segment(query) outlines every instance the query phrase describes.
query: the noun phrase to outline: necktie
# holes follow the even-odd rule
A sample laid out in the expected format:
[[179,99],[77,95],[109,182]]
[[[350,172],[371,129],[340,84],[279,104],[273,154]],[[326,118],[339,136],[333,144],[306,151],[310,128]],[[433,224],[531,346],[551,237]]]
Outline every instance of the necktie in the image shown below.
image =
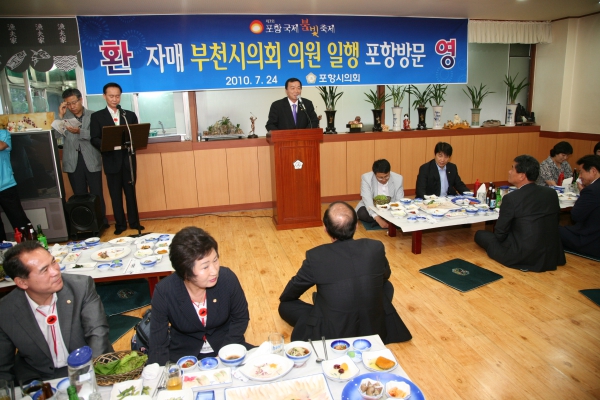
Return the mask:
[[293,111],[293,116],[295,124],[297,123],[297,109],[296,111],[297,105],[295,104],[292,105]]

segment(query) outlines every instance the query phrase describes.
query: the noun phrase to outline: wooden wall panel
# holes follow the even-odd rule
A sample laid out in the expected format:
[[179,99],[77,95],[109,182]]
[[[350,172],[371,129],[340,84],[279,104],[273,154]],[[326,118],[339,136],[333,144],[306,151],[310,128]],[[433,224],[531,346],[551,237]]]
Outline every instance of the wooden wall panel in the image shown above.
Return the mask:
[[453,154],[451,158],[451,162],[457,165],[459,175],[464,183],[470,186],[478,178],[476,174],[474,174],[473,167],[473,156],[474,136],[452,136],[450,143],[453,149]]
[[[137,162],[137,171],[136,192],[139,212],[158,211],[166,210],[166,200],[165,195],[166,193],[163,176],[163,169],[161,155],[156,153],[152,154],[140,154],[136,156]],[[110,202],[110,196],[104,200]]]
[[519,133],[518,148],[517,155],[527,154],[537,158],[538,154],[538,150],[539,134],[538,132],[532,132],[528,133]]
[[322,143],[320,147],[320,161],[321,197],[327,196],[342,195],[348,194],[347,181],[346,183],[347,171],[347,142],[336,142],[332,143]]
[[[106,180],[106,177],[103,170],[102,177],[103,193],[106,209],[106,215],[113,215],[113,211],[112,204]],[[126,204],[124,196],[123,197],[123,202],[124,206]]]
[[561,140],[552,138],[540,137],[538,143],[538,151],[537,158],[540,163],[544,161],[549,155],[549,153],[553,146]]
[[429,159],[433,158],[434,154],[435,146],[438,142],[444,142],[452,144],[451,143],[451,137],[449,136],[438,136],[434,137],[427,137],[427,141],[426,145],[427,149],[426,154],[427,156],[432,155]]
[[420,166],[434,157],[428,157],[427,154],[430,154],[427,148],[427,142],[426,138],[412,138],[408,139],[403,139],[401,150],[401,169],[404,180],[404,189],[416,189],[416,180]]
[[232,148],[226,149],[227,157],[227,172],[228,176],[230,204],[256,203],[261,202],[259,184],[258,159],[257,147],[250,147],[246,148]]
[[473,176],[483,182],[493,181],[495,176],[495,164],[496,142],[496,134],[490,135],[474,136],[473,161]]
[[347,190],[348,194],[353,194],[360,193],[360,187],[361,175],[372,170],[373,161],[375,161],[374,144],[374,140],[368,140],[366,141],[359,141],[347,142],[347,153],[346,160],[347,170],[346,174],[347,184]]
[[569,139],[568,142],[572,145],[573,149],[573,154],[569,157],[568,161],[572,168],[577,167],[577,160],[586,155],[592,154],[594,144],[593,143],[590,150],[590,141],[586,140],[574,139]]
[[227,171],[227,158],[226,149],[214,149],[212,150],[194,151],[194,160],[196,176],[196,188],[199,207],[204,207],[224,205],[229,205],[229,189]]
[[380,159],[385,159],[389,161],[391,165],[391,170],[402,175],[401,169],[401,139],[386,139],[374,141],[374,161]]
[[257,147],[258,165],[259,178],[259,182],[260,202],[273,201],[272,189],[271,174],[271,170],[270,147],[260,146],[262,147]]
[[184,151],[186,152],[166,153],[161,153],[163,171],[166,206],[167,210],[194,208],[198,207],[197,187],[192,183],[196,181],[195,165],[193,151]]
[[510,134],[496,135],[495,163],[494,176],[494,181],[504,181],[508,179],[508,172],[511,168],[512,162],[517,155],[518,151],[519,133],[512,133]]

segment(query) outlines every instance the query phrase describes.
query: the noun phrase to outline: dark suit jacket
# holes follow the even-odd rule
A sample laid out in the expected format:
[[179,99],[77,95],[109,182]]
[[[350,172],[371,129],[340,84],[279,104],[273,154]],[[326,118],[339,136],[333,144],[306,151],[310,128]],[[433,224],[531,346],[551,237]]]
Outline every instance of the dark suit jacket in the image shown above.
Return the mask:
[[560,233],[565,248],[600,258],[600,178],[593,183],[585,188],[580,192],[580,197],[575,203],[571,211],[571,215],[574,225],[560,227]]
[[[0,379],[12,380],[16,377],[15,382],[36,378],[47,380],[67,376],[67,367],[55,370],[49,348],[40,330],[23,290],[16,288],[0,301]],[[63,339],[69,353],[85,345],[92,347],[93,357],[114,351],[108,339],[109,328],[103,306],[94,286],[94,281],[89,276],[62,274],[63,287],[57,294],[57,314]],[[14,355],[17,348],[19,354]]]
[[551,270],[556,270],[558,265],[564,265],[566,261],[558,230],[558,225],[560,209],[558,197],[553,189],[530,183],[504,196],[502,200],[499,217],[496,223],[494,232],[497,242],[487,249],[490,257],[506,266],[514,268],[540,272]]
[[151,331],[149,349],[149,363],[157,362],[162,366],[168,361],[176,362],[180,358],[187,355],[198,355],[204,343],[204,335],[214,351],[218,352],[224,345],[235,343],[242,344],[248,347],[252,347],[245,342],[244,334],[249,322],[248,304],[243,290],[236,275],[228,267],[221,267],[217,284],[206,291],[207,309],[207,327],[203,326],[198,317],[183,280],[175,273],[164,279],[156,286],[152,300]]
[[[419,170],[416,185],[416,198],[424,198],[425,195],[434,195],[439,196],[441,191],[441,185],[439,173],[435,159],[432,159],[431,161],[422,165]],[[462,193],[469,190],[463,182],[458,174],[456,165],[450,162],[446,164],[446,171],[448,182],[448,195],[455,195],[459,192]]]
[[318,339],[323,335],[328,338],[341,338],[379,334],[384,343],[389,343],[409,340],[411,336],[388,297],[384,293],[386,284],[393,290],[388,280],[391,275],[391,270],[385,254],[385,248],[380,241],[369,239],[339,241],[319,246],[306,252],[305,260],[296,275],[290,280],[280,297],[281,302],[294,301],[315,284],[317,289],[312,310],[306,321],[300,319],[296,325],[292,334],[292,340]]
[[[106,107],[91,114],[90,128],[91,142],[93,146],[100,150],[102,138],[102,128],[105,126],[113,126],[115,125],[111,115]],[[101,152],[102,156],[103,166],[105,173],[117,173],[121,171],[122,165],[127,154],[124,150]],[[128,110],[123,110],[126,114],[127,122],[130,124],[137,124],[138,120],[136,114]],[[121,114],[120,119],[120,125],[126,128],[125,119]],[[132,157],[133,166],[135,170],[136,159],[135,153]]]
[[270,108],[268,120],[266,124],[267,131],[276,130],[298,129],[315,128],[319,128],[319,121],[314,110],[312,102],[306,98],[302,98],[302,102],[305,108],[306,112],[300,109],[297,110],[297,123],[294,124],[292,109],[290,106],[288,98],[286,98],[273,102]]

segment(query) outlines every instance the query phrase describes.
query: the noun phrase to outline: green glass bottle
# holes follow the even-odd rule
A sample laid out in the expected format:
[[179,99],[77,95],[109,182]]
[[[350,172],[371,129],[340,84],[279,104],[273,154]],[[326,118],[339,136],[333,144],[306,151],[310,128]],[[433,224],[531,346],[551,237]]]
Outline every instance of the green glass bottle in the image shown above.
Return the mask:
[[77,390],[75,386],[72,385],[67,388],[67,392],[69,400],[79,400],[78,393],[77,395]]
[[45,249],[48,249],[48,245],[47,238],[44,234],[43,232],[40,224],[38,224],[37,227],[37,240],[43,245]]
[[496,196],[496,208],[500,208],[502,200],[501,190],[498,190]]

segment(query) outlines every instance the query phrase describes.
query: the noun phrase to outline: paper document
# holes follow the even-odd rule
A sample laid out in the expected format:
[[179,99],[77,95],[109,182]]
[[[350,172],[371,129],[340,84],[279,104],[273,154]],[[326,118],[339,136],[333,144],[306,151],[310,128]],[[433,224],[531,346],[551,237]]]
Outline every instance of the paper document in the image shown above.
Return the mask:
[[66,136],[67,129],[65,128],[69,127],[74,128],[78,128],[83,124],[80,122],[75,118],[70,119],[54,120],[51,125],[53,129]]

